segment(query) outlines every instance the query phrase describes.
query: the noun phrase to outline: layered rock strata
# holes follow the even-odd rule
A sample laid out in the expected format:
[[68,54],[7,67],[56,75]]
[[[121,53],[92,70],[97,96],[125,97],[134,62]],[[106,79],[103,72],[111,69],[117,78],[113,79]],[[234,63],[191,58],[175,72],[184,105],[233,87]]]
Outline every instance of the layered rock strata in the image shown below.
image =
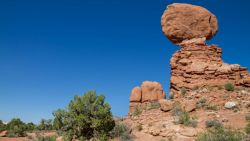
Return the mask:
[[193,43],[188,44],[182,44],[182,48],[173,55],[170,62],[171,68],[171,75],[170,86],[171,92],[175,92],[180,93],[181,89],[191,90],[193,88],[199,86],[223,86],[227,83],[231,83],[236,85],[250,87],[250,77],[249,73],[245,67],[242,67],[238,64],[228,64],[224,63],[221,57],[222,53],[222,49],[214,45],[199,44]]

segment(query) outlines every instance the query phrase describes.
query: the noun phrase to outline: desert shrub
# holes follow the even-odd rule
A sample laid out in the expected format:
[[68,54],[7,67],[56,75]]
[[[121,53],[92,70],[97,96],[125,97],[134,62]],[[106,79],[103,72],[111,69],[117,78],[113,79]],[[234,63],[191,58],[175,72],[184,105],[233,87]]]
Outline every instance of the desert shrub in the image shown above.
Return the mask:
[[37,141],[56,141],[56,136],[38,136]]
[[212,128],[210,127],[218,128],[222,128],[223,126],[223,124],[217,120],[210,120],[206,121],[205,125],[206,123],[206,128]]
[[1,119],[0,121],[0,132],[4,131],[5,129],[6,131],[6,126],[2,121]]
[[194,128],[196,128],[198,124],[198,121],[193,119],[190,121],[190,125]]
[[182,96],[185,96],[187,92],[186,88],[182,87],[184,88],[181,88],[180,92]]
[[183,110],[180,103],[178,102],[176,102],[172,104],[172,115],[174,116],[178,116],[183,113]]
[[75,96],[73,100],[71,100],[69,104],[67,109],[64,110],[60,109],[54,112],[53,114],[55,118],[56,122],[54,122],[55,126],[61,130],[63,134],[65,140],[79,139],[82,140],[88,140],[92,138],[97,138],[104,139],[104,140],[109,136],[109,132],[114,128],[115,124],[111,111],[110,112],[111,108],[110,105],[104,101],[105,97],[102,95],[97,96],[95,91],[89,91],[82,96]]
[[26,132],[27,128],[25,123],[18,118],[16,118],[12,119],[7,125],[6,128],[8,131],[8,132],[7,136],[12,137],[22,137],[26,135]]
[[124,124],[120,122],[117,122],[114,128],[111,132],[111,136],[114,138],[117,137],[115,138],[119,138],[119,140],[124,141],[128,141],[132,140],[131,133],[130,135],[131,129],[129,127]]
[[142,131],[143,129],[143,128],[142,124],[138,124],[136,127],[136,128],[138,131]]
[[206,132],[200,133],[198,135],[196,141],[243,141],[245,137],[243,133],[239,131],[229,129],[219,128],[212,128],[208,129]]
[[156,102],[153,102],[149,104],[148,109],[148,110],[155,109],[159,109],[161,107],[160,103]]
[[201,108],[206,106],[207,104],[207,98],[205,97],[201,97],[203,98],[200,98],[196,105],[197,108]]
[[245,115],[245,119],[248,121],[250,121],[250,113],[248,113]]
[[179,124],[181,124],[186,125],[186,126],[190,124],[191,119],[189,114],[187,112],[183,112],[180,116],[179,114],[179,121],[178,119]]
[[37,128],[35,124],[31,122],[29,123],[27,123],[26,126],[27,131],[33,131]]
[[223,88],[224,87],[220,85],[216,87],[219,89],[217,90],[222,90]]
[[132,114],[132,116],[138,116],[142,113],[142,109],[137,106],[134,108],[134,110]]
[[192,86],[192,91],[195,91],[199,89],[199,86],[194,86],[193,88]]
[[226,83],[224,86],[225,90],[230,91],[234,91],[234,85],[231,83]]
[[209,110],[217,111],[219,108],[218,109],[218,105],[213,104],[210,104],[208,105],[207,105],[206,109]]
[[40,122],[40,123],[37,128],[40,130],[52,130],[53,128],[53,124],[52,126],[53,121],[50,119],[42,119]]
[[194,119],[190,117],[189,113],[187,112],[183,112],[179,115],[178,119],[178,123],[181,124],[185,125],[186,126],[191,126],[195,128],[196,127],[197,127],[198,122]]

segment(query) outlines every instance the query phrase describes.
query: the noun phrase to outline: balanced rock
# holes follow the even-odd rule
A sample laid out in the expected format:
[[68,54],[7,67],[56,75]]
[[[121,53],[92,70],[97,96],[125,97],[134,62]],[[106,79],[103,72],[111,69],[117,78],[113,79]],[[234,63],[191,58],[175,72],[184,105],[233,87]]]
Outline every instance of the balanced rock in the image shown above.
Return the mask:
[[174,43],[180,43],[185,40],[188,40],[196,38],[205,38],[205,40],[208,40],[212,38],[217,33],[218,29],[218,24],[216,16],[214,15],[206,9],[202,7],[189,4],[181,4],[173,3],[175,4],[168,5],[167,8],[162,16],[161,22],[162,26],[163,33]]

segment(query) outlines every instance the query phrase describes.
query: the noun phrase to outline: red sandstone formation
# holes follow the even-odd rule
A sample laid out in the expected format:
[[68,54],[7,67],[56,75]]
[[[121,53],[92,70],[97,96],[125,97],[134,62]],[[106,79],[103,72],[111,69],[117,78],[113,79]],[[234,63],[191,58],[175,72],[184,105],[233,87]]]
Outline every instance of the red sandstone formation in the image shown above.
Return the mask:
[[172,42],[176,43],[180,43],[185,40],[189,40],[195,38],[200,38],[205,37],[206,39],[210,39],[217,33],[218,29],[218,24],[216,16],[215,16],[210,12],[206,9],[199,6],[196,6],[188,4],[170,4],[172,5],[168,5],[161,19],[162,29],[164,33]]
[[250,77],[249,73],[246,68],[242,67],[237,64],[232,64],[234,65],[224,63],[221,58],[222,50],[214,45],[209,46],[205,44],[200,44],[192,43],[190,44],[183,44],[181,50],[177,51],[172,57],[170,62],[171,66],[171,82],[170,86],[171,92],[174,92],[175,94],[180,93],[181,89],[191,90],[193,88],[199,86],[199,87],[206,86],[223,86],[227,83],[231,83],[239,86],[243,86],[250,87]]
[[131,114],[135,107],[141,107],[147,105],[147,103],[154,102],[158,102],[158,100],[163,99],[165,99],[165,94],[160,83],[156,82],[146,81],[144,81],[141,86],[141,87],[138,86],[134,88],[131,92],[130,97],[130,107],[129,114]]
[[[138,140],[158,140],[163,139],[177,141],[194,141],[198,133],[206,130],[206,121],[217,120],[226,127],[232,127],[236,129],[244,129],[247,123],[246,116],[249,116],[250,100],[249,94],[250,90],[250,74],[245,67],[235,64],[228,64],[224,63],[221,57],[222,53],[222,49],[214,45],[207,45],[206,40],[211,39],[216,33],[218,29],[217,20],[215,16],[207,10],[201,7],[187,4],[171,4],[165,11],[162,17],[162,29],[165,35],[173,42],[179,45],[181,49],[174,53],[170,61],[171,69],[170,92],[171,98],[167,100],[160,84],[156,82],[151,82],[147,81],[143,83],[141,87],[136,87],[131,91],[130,100],[129,117],[124,121],[131,125],[133,129],[137,129],[138,125],[142,127],[141,131],[132,130],[132,132]],[[190,116],[193,127],[181,124],[179,120],[181,118],[180,113]],[[233,90],[229,90],[223,86],[227,83],[231,83]]]

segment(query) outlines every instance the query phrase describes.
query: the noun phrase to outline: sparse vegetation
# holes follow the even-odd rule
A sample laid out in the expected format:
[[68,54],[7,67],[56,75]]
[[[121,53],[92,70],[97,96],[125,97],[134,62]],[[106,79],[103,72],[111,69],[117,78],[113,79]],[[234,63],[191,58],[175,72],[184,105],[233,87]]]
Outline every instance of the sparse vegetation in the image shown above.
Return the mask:
[[153,102],[149,104],[148,109],[148,110],[155,109],[159,109],[161,107],[160,103],[156,102]]
[[169,96],[170,99],[174,99],[175,93],[176,92],[171,92]]
[[196,141],[243,141],[245,137],[244,134],[245,133],[240,132],[240,131],[228,129],[220,128],[211,128],[206,131],[202,133],[199,133],[197,137]]
[[217,120],[210,120],[206,121],[205,125],[206,123],[206,128],[213,128],[211,127],[216,128],[222,128],[223,126],[223,124]]
[[88,140],[92,138],[100,140],[107,140],[109,135],[109,132],[114,128],[115,124],[111,113],[110,110],[111,109],[108,103],[104,102],[105,98],[103,95],[97,96],[95,91],[89,91],[82,96],[75,96],[73,100],[69,103],[68,108],[64,110],[57,110],[57,111],[53,113],[57,122],[57,128],[58,128],[63,132],[64,140],[70,140],[75,139],[84,140]]
[[226,83],[224,86],[225,90],[230,91],[234,91],[234,85],[231,83]]
[[245,132],[248,134],[250,134],[250,122],[249,120],[245,128]]
[[181,88],[180,92],[182,96],[185,96],[187,92],[186,88],[182,87],[184,88]]
[[0,132],[4,131],[5,129],[6,131],[6,126],[2,121],[1,119],[0,121]]
[[245,119],[248,121],[250,121],[250,113],[248,113],[245,115]]
[[219,86],[221,85],[217,86],[218,90],[223,90],[223,86]]
[[38,139],[36,140],[41,141],[56,141],[56,136],[38,136]]
[[138,116],[142,113],[142,109],[140,109],[137,105],[134,109],[133,114],[132,112],[132,116]]
[[197,108],[201,108],[206,106],[207,104],[207,97],[204,97],[200,98],[196,105]]
[[215,111],[219,110],[219,109],[218,105],[212,104],[208,104],[206,108],[207,110],[211,110]]
[[194,119],[190,117],[189,113],[187,112],[183,112],[179,115],[178,119],[178,123],[181,124],[185,125],[186,126],[191,126],[195,128],[196,127],[197,127],[198,122]]
[[124,124],[120,122],[117,122],[114,128],[111,132],[111,135],[113,138],[117,137],[115,138],[119,138],[119,140],[124,141],[128,141],[132,140],[132,138],[131,133],[130,135],[131,129],[129,127]]
[[199,89],[199,86],[194,86],[192,89],[192,91],[195,91]]
[[190,124],[190,120],[191,120],[190,116],[187,112],[183,112],[179,117],[179,124],[182,124],[186,126]]
[[142,131],[143,129],[143,128],[142,124],[138,124],[136,127],[136,128],[138,131]]
[[178,102],[176,102],[172,104],[172,115],[174,116],[178,116],[183,113],[183,110],[180,103]]

